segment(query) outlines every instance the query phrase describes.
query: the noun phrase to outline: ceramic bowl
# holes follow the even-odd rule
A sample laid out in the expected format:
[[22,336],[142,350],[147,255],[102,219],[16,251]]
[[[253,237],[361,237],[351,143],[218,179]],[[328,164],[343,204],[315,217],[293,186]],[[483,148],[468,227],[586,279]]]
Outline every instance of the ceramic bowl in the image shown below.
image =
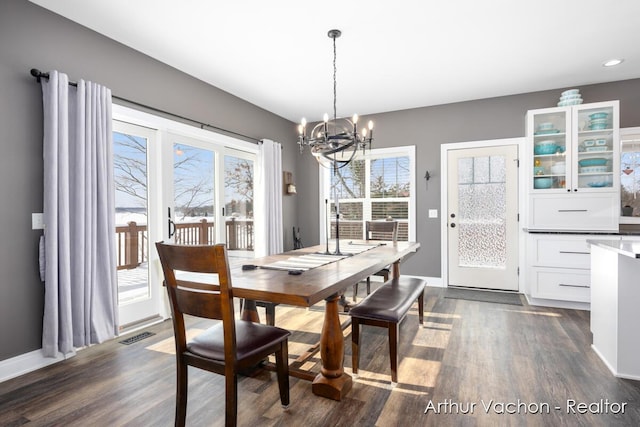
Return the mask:
[[572,94],[570,95],[564,95],[560,97],[560,101],[568,101],[572,100],[581,99],[581,95],[579,94]]
[[558,146],[554,143],[548,143],[544,144],[536,144],[534,147],[534,154],[539,155],[544,155],[555,154],[558,150]]
[[566,90],[561,93],[562,96],[574,95],[579,93],[579,89],[568,89],[570,90]]
[[604,166],[608,163],[606,158],[591,158],[589,159],[583,159],[578,161],[580,167],[593,166]]
[[598,112],[596,113],[590,114],[589,117],[591,120],[598,119],[605,119],[608,117],[608,113],[606,112]]
[[607,140],[605,139],[596,139],[595,141],[595,145],[598,146],[606,146],[607,144]]
[[537,189],[544,189],[551,188],[552,184],[552,178],[546,177],[540,177],[538,178],[534,178],[534,188]]
[[595,141],[591,139],[587,140],[585,140],[583,141],[583,145],[586,147],[590,147],[595,145]]
[[551,170],[552,174],[564,174],[566,170],[566,167],[564,163],[559,162],[551,166]]
[[538,128],[540,130],[549,130],[553,129],[553,124],[554,123],[550,122],[539,123]]
[[545,168],[541,166],[535,166],[534,169],[534,174],[537,175],[544,175],[545,173]]

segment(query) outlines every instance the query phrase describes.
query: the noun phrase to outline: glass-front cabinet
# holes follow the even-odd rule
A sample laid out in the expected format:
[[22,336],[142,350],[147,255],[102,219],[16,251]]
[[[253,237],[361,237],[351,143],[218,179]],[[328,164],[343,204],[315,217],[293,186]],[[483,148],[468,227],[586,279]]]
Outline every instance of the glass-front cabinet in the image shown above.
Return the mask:
[[617,230],[619,213],[620,163],[619,130],[619,101],[606,102],[533,110],[527,112],[527,165],[529,204],[529,228],[533,230],[559,230],[610,231]]
[[618,191],[619,186],[619,124],[618,101],[607,102],[529,111],[527,117],[527,132],[530,142],[529,149],[532,155],[531,176],[529,188],[533,193],[586,192]]

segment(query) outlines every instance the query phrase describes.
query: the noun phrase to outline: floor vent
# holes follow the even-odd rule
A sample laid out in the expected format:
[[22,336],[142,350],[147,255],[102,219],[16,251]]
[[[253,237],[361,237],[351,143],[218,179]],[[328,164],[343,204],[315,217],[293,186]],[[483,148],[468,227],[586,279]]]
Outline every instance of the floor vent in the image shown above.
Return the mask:
[[149,332],[143,332],[141,333],[133,336],[119,342],[122,344],[128,345],[132,344],[156,334]]

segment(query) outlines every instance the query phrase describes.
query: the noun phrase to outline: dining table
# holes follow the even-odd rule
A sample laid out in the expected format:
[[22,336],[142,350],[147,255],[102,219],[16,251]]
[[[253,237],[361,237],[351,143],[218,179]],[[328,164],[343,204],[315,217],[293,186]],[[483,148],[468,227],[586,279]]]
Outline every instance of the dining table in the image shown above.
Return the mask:
[[304,307],[310,307],[324,300],[325,304],[324,318],[320,338],[321,369],[319,373],[309,375],[312,380],[312,392],[317,395],[340,401],[352,387],[352,377],[344,372],[344,338],[341,325],[339,300],[345,289],[390,265],[392,266],[392,277],[400,277],[400,261],[418,251],[420,246],[418,242],[399,241],[395,242],[359,241],[340,241],[340,253],[336,254],[335,245],[318,245],[249,260],[247,264],[231,270],[234,297],[245,298],[242,315],[243,320],[259,321],[255,301]]

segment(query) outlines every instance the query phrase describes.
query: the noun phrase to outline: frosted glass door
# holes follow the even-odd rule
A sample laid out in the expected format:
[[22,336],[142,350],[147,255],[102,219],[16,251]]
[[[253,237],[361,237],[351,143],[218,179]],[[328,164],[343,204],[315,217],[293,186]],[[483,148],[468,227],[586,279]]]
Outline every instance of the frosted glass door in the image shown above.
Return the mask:
[[517,224],[517,192],[518,186],[517,163],[517,146],[500,146],[494,147],[454,150],[448,152],[448,242],[448,285],[507,290],[518,290],[517,269],[518,255]]

